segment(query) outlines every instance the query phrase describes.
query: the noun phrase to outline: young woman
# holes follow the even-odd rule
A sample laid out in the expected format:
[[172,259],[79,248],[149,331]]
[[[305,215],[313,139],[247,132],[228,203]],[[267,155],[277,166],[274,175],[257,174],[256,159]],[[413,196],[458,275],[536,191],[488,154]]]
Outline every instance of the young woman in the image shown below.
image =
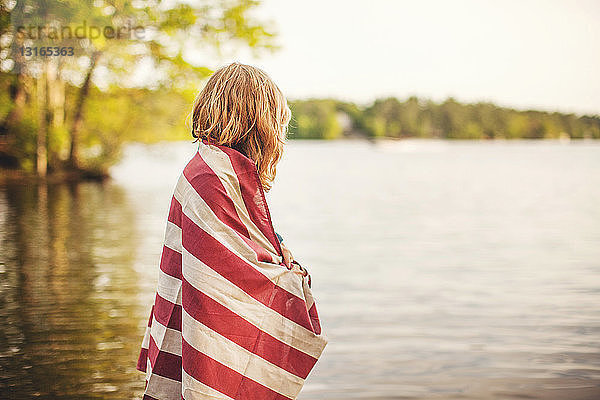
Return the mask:
[[[212,77],[197,98],[193,108],[192,127],[192,135],[203,142],[226,146],[237,150],[256,163],[261,185],[266,192],[270,189],[276,174],[276,167],[283,153],[288,123],[291,118],[291,112],[283,95],[277,86],[262,70],[248,65],[233,63],[217,71]],[[292,252],[284,245],[282,237],[276,234],[280,242],[285,264],[290,267],[293,260]]]
[[327,338],[322,332],[308,273],[293,257],[274,230],[264,193],[270,189],[276,174],[276,166],[281,157],[291,113],[284,96],[272,80],[261,69],[234,62],[216,71],[196,99],[192,114],[192,134],[197,140],[198,150],[180,175],[171,201],[159,271],[157,290],[143,341],[137,368],[147,373],[144,399],[174,400],[185,399],[295,399],[327,343]]

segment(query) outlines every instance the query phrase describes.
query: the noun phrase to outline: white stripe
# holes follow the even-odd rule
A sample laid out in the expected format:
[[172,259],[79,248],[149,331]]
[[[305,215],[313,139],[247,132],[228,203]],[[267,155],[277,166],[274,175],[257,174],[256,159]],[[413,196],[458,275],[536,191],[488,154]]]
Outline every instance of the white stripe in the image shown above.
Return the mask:
[[183,310],[182,319],[184,328],[183,336],[186,341],[197,350],[218,362],[278,393],[290,398],[295,398],[302,387],[304,380],[254,354],[197,321]]
[[150,327],[146,326],[146,327],[142,343],[141,347],[145,349],[148,349],[149,347],[150,335]]
[[181,253],[182,234],[181,230],[178,226],[171,222],[167,221],[165,232],[164,245],[177,252]]
[[[242,222],[248,229],[251,239],[267,249],[277,258],[276,249],[261,231],[256,226],[250,217],[242,196],[238,178],[228,155],[216,146],[209,145],[199,142],[199,152],[202,158],[206,163],[215,173],[222,183],[227,193],[232,200],[236,208],[237,213]],[[260,197],[260,190],[255,194]]]
[[305,279],[298,274],[289,272],[287,268],[278,264],[258,261],[255,251],[249,246],[244,241],[237,233],[234,229],[225,224],[217,217],[204,200],[184,177],[178,184],[175,191],[175,196],[182,205],[183,213],[208,234],[237,256],[252,266],[275,284],[298,297],[303,298],[302,280]]
[[146,362],[147,360],[146,373],[146,381],[148,381],[152,375],[152,367],[150,357],[147,357]]
[[308,280],[306,277],[303,281],[303,291],[305,298],[308,311],[312,307],[315,302],[312,292],[309,286],[308,285]]
[[155,374],[150,374],[149,380],[146,389],[144,393],[154,398],[161,400],[181,400],[181,382]]
[[159,350],[174,354],[180,356],[182,355],[182,351],[181,332],[167,327],[163,325],[153,317],[151,331],[151,335],[155,342]]
[[182,376],[183,396],[185,400],[235,400],[230,397],[197,380],[188,374],[182,368]]
[[184,268],[182,272],[185,279],[197,289],[233,312],[242,317],[250,323],[286,344],[315,358],[319,357],[328,341],[325,335],[316,335],[304,327],[290,320],[258,301],[217,273],[192,255],[184,247],[182,255]]
[[163,298],[173,303],[181,305],[181,280],[177,278],[170,276],[160,269],[159,270],[159,274],[157,290],[158,294]]

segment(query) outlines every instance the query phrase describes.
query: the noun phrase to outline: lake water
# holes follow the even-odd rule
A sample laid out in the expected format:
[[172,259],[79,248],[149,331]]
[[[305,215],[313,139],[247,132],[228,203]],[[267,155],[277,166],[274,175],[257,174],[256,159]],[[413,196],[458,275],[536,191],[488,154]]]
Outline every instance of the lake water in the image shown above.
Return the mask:
[[[299,261],[310,270],[323,326],[331,340],[298,399],[600,399],[600,142],[476,142],[408,141],[371,143],[360,141],[316,142],[290,142],[268,199],[276,228]],[[169,201],[179,173],[197,147],[187,142],[127,147],[123,161],[113,169],[113,180],[104,184],[93,183],[0,187],[0,399],[136,399],[144,388],[144,376],[134,368],[153,296]]]

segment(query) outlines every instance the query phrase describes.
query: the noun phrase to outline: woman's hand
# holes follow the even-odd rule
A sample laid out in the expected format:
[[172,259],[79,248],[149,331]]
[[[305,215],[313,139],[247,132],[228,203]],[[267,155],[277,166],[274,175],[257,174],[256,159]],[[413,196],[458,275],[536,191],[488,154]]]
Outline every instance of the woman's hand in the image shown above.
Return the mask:
[[291,252],[285,245],[283,242],[280,243],[281,247],[283,256],[283,260],[285,265],[288,269],[291,269],[291,264],[293,260],[293,256]]
[[[292,254],[290,250],[281,242],[280,244],[282,250],[284,263],[285,265],[288,269],[292,269],[292,262],[294,262],[294,259]],[[299,267],[299,272],[298,270],[294,271],[296,273],[302,276],[306,276],[308,275],[308,271],[307,271],[298,263],[295,264]]]

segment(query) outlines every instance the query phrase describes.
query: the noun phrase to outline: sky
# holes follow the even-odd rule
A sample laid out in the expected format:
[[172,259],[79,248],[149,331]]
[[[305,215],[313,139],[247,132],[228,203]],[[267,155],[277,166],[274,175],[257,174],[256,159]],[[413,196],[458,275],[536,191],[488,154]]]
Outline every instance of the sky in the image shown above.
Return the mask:
[[344,0],[265,0],[255,13],[257,17],[274,21],[281,50],[274,54],[256,58],[243,50],[227,61],[239,61],[259,66],[267,72],[290,99],[318,97],[331,97],[366,105],[377,98],[393,96],[403,99],[412,95],[440,102],[450,96],[465,102],[490,101],[500,105],[521,109],[535,109],[600,115],[600,0],[563,0],[442,1]]

